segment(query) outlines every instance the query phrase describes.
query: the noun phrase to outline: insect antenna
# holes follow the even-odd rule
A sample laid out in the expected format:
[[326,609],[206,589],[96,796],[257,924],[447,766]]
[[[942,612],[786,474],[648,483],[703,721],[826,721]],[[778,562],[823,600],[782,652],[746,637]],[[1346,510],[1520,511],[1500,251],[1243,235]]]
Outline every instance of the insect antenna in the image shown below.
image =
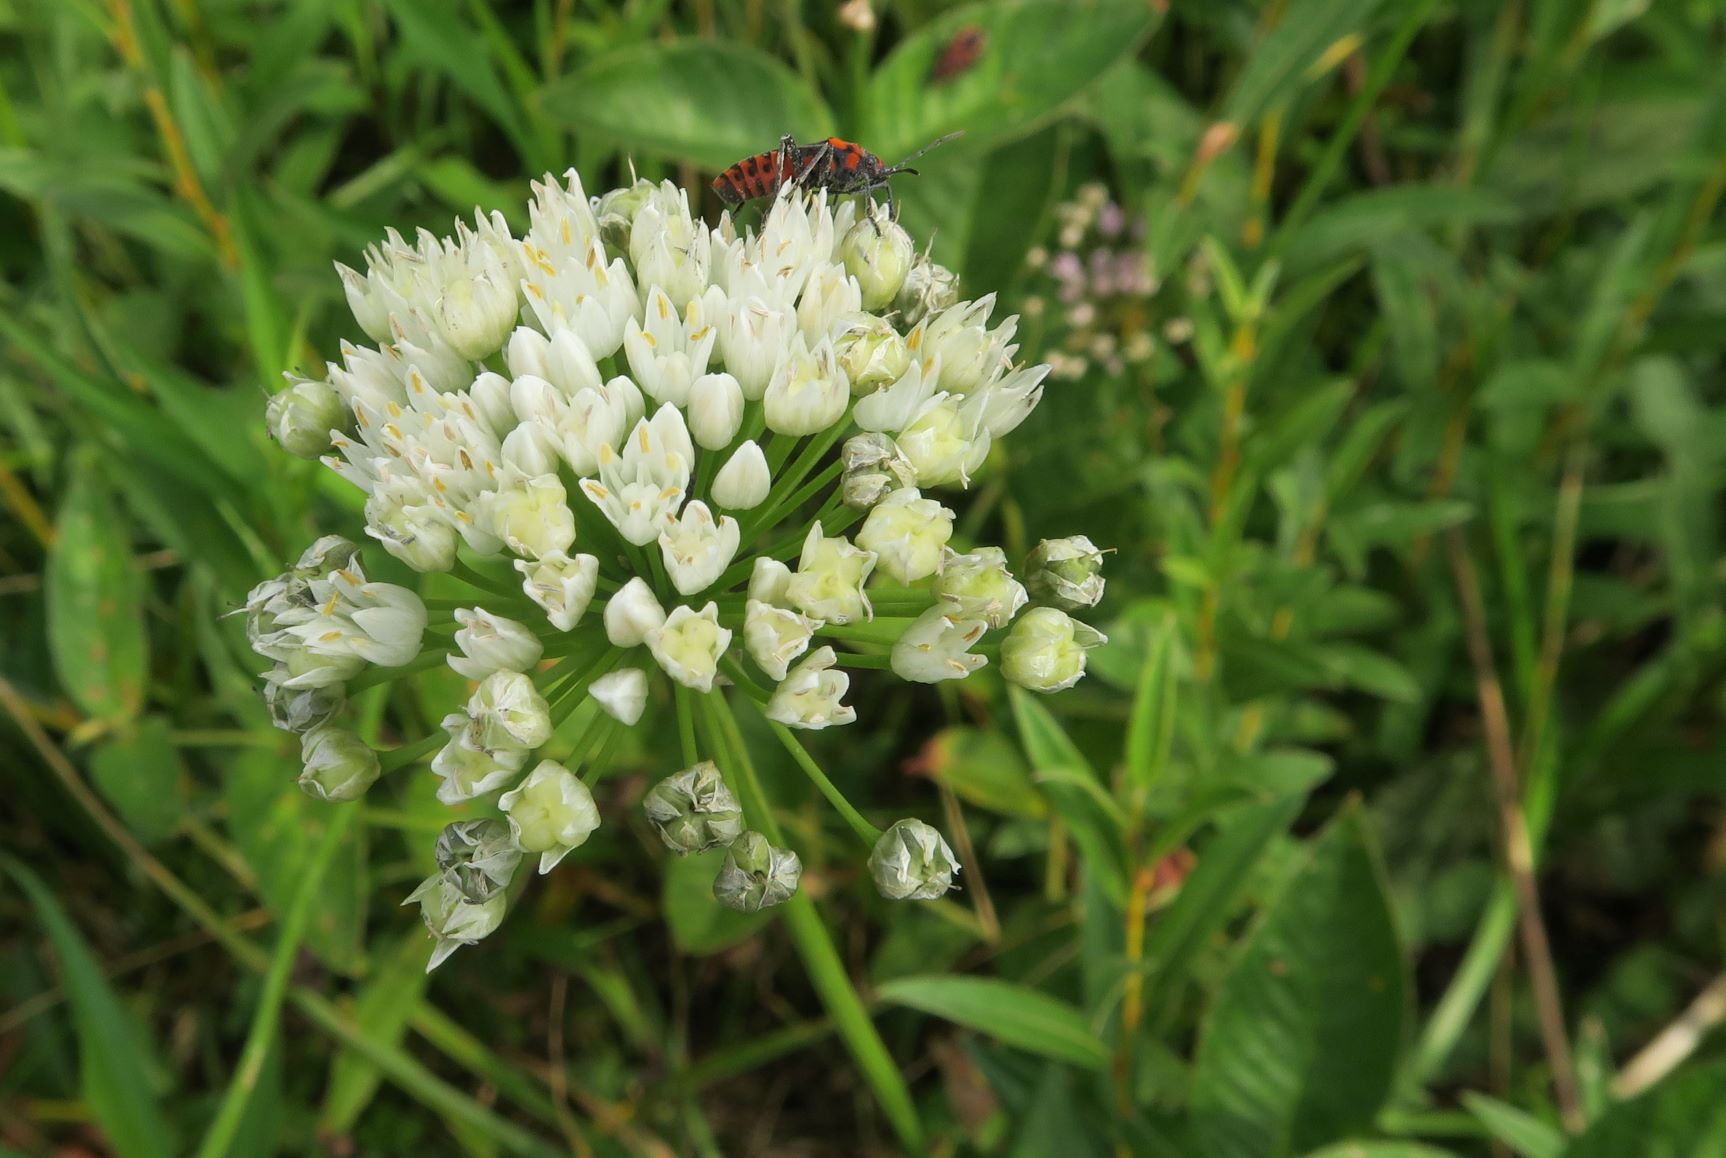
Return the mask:
[[918,171],[909,167],[910,163],[939,146],[963,135],[963,129],[945,135],[933,141],[914,152],[896,164],[884,170],[880,175],[884,177],[904,173],[916,175]]

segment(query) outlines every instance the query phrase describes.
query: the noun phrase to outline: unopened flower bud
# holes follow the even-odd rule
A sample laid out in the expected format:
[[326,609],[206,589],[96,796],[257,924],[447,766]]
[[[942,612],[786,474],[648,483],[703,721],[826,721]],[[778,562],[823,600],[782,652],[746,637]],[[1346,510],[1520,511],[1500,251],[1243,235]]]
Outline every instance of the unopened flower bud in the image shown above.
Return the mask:
[[552,626],[561,631],[570,631],[576,626],[590,605],[596,589],[599,559],[589,554],[568,555],[562,552],[548,552],[537,559],[518,559],[513,564],[523,577],[522,588],[531,600],[544,609]]
[[935,500],[923,498],[916,488],[904,488],[893,492],[874,506],[855,538],[858,546],[876,553],[880,569],[901,584],[907,585],[927,578],[939,571],[945,546],[951,536],[954,513]]
[[642,179],[628,187],[610,191],[598,199],[594,211],[603,241],[608,248],[617,254],[627,254],[630,250],[633,220],[657,188],[653,182]]
[[543,646],[537,636],[523,624],[491,613],[481,608],[455,610],[454,617],[461,625],[453,638],[461,654],[451,654],[447,661],[452,669],[472,680],[482,680],[492,673],[503,670],[525,672],[538,662],[543,652]]
[[304,459],[315,459],[330,451],[332,430],[351,434],[354,424],[352,414],[338,392],[325,381],[290,378],[290,386],[270,398],[266,408],[267,427],[271,437],[291,454]]
[[763,399],[768,428],[776,433],[797,436],[813,434],[828,429],[844,415],[850,398],[848,382],[837,364],[831,342],[824,339],[808,350],[800,336],[795,338],[769,381]]
[[910,355],[905,340],[887,320],[874,314],[856,313],[840,320],[836,325],[832,340],[841,369],[846,373],[853,396],[864,396],[898,380],[908,368]]
[[552,728],[548,704],[527,675],[512,671],[497,671],[485,677],[467,703],[467,714],[478,725],[480,743],[488,749],[511,748],[526,751],[542,746],[550,737]]
[[1103,555],[1085,535],[1042,541],[1027,559],[1027,584],[1033,598],[1068,611],[1094,607],[1103,597],[1105,582],[1101,574]]
[[787,901],[796,891],[803,869],[796,853],[774,847],[759,832],[747,831],[731,844],[713,887],[715,899],[728,908],[747,913],[753,913]]
[[981,619],[994,629],[1005,627],[1027,602],[1027,591],[1009,572],[1004,551],[998,547],[981,547],[970,553],[960,554],[948,550],[944,564],[934,583],[934,593],[958,619]]
[[1063,690],[1076,684],[1085,673],[1087,650],[1107,640],[1102,634],[1054,607],[1033,607],[1016,621],[1001,645],[1001,671],[1009,681],[1030,690],[1047,693]]
[[709,602],[698,612],[686,606],[678,606],[671,611],[662,626],[649,631],[644,640],[659,666],[676,682],[704,693],[711,691],[720,657],[729,645],[733,633],[719,625],[717,604]]
[[590,789],[564,765],[545,759],[514,789],[499,797],[498,806],[506,812],[515,842],[524,852],[540,854],[539,873],[545,874],[573,849],[584,843],[600,823],[600,817]]
[[767,497],[771,488],[771,474],[764,454],[756,442],[750,440],[741,444],[713,478],[711,492],[716,503],[727,510],[748,510],[759,506]]
[[318,538],[304,551],[297,561],[292,574],[307,579],[321,578],[335,571],[352,567],[360,549],[357,544],[340,535],[326,535]]
[[986,431],[981,430],[977,420],[962,407],[960,398],[947,398],[927,408],[898,434],[896,443],[913,467],[920,486],[937,486],[958,483],[968,485],[970,475],[979,468],[986,457],[991,441]]
[[987,628],[985,621],[954,618],[950,609],[938,605],[926,611],[906,629],[890,652],[891,669],[902,678],[915,682],[932,683],[964,678],[987,663],[985,656],[970,653],[969,648],[980,640]]
[[915,244],[909,234],[895,222],[872,210],[864,219],[858,221],[842,239],[838,255],[848,273],[857,279],[862,292],[862,307],[875,312],[891,304],[900,293],[916,258]]
[[931,314],[948,308],[958,301],[958,274],[921,256],[907,273],[894,302],[906,326],[913,326]]
[[842,536],[827,538],[820,523],[816,521],[806,537],[798,567],[786,587],[785,597],[791,605],[810,617],[841,625],[872,616],[864,586],[877,561],[874,553],[854,546]]
[[903,819],[892,825],[877,841],[868,859],[871,875],[882,896],[892,900],[933,900],[945,895],[952,887],[954,875],[960,867],[946,842],[935,828],[917,819]]
[[476,904],[467,899],[460,888],[440,872],[427,879],[408,897],[404,904],[420,903],[423,918],[436,943],[427,966],[428,974],[461,947],[477,943],[496,929],[501,923],[507,909],[507,894],[500,890],[484,902]]
[[503,787],[517,777],[526,760],[527,752],[515,746],[489,747],[485,744],[482,722],[471,718],[467,712],[456,712],[445,716],[440,724],[449,737],[447,744],[432,758],[430,769],[441,781],[436,795],[443,804],[456,804],[479,797]]
[[626,648],[638,646],[644,642],[649,632],[657,629],[665,624],[666,614],[648,584],[638,576],[627,581],[606,603],[603,616],[608,639],[615,647]]
[[438,311],[438,319],[444,338],[459,356],[477,362],[499,351],[514,326],[519,312],[519,300],[513,284],[506,281],[500,269],[498,274],[456,278],[444,286]]
[[766,556],[758,556],[755,560],[747,589],[748,599],[784,607],[787,602],[787,594],[792,575],[791,569],[784,563]]
[[669,849],[681,856],[729,844],[742,834],[743,824],[740,806],[713,762],[704,761],[664,779],[650,789],[643,798],[643,807],[649,821]]
[[274,681],[267,681],[262,692],[275,728],[303,735],[329,722],[346,704],[345,690],[341,684],[318,687],[288,688]]
[[304,766],[298,784],[307,795],[327,802],[344,802],[358,800],[380,776],[380,762],[377,754],[353,731],[333,725],[324,725],[306,733],[302,738],[301,757]]
[[856,718],[855,709],[840,702],[849,687],[849,676],[836,668],[836,655],[832,647],[822,647],[812,652],[779,683],[763,712],[767,719],[794,728],[813,730],[852,723]]
[[509,825],[495,819],[484,818],[458,821],[445,826],[436,841],[435,856],[440,873],[460,891],[464,900],[473,904],[483,904],[507,888],[511,882],[522,856],[522,850],[515,845]]
[[865,433],[846,440],[841,455],[843,474],[841,484],[842,502],[855,509],[868,510],[895,490],[916,485],[916,473],[910,461],[900,452],[890,436],[883,433]]
[[741,425],[744,406],[743,392],[735,377],[728,373],[713,373],[696,378],[690,387],[687,411],[687,425],[696,444],[705,449],[716,451],[725,448],[736,435]]
[[589,687],[588,693],[608,715],[631,727],[639,721],[645,709],[648,691],[648,673],[639,669],[623,669],[598,677]]

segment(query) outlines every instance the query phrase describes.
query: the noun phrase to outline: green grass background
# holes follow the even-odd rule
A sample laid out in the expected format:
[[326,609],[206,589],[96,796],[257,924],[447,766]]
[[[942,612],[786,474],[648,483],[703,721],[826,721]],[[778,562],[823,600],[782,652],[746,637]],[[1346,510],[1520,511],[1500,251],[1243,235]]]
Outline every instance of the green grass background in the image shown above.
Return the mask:
[[[1031,0],[966,5],[880,0],[869,32],[832,5],[794,0],[0,0],[0,1148],[13,1153],[960,1154],[1703,1155],[1726,1150],[1723,1002],[1726,383],[1726,9],[1716,0]],[[268,728],[241,625],[221,615],[319,532],[358,530],[360,495],[267,443],[261,407],[285,369],[318,367],[354,329],[332,271],[391,226],[443,228],[478,203],[522,225],[529,178],[577,166],[593,191],[640,173],[704,192],[713,170],[780,138],[838,132],[891,159],[961,128],[899,191],[904,221],[973,292],[1046,303],[1023,354],[1059,350],[1058,313],[1027,253],[1058,246],[1059,205],[1096,180],[1145,225],[1144,249],[1163,285],[1120,325],[1160,336],[1148,364],[1062,383],[995,456],[961,516],[1019,557],[1042,536],[1082,532],[1114,550],[1091,679],[1060,698],[1014,697],[988,673],[952,692],[859,681],[860,727],[813,744],[829,775],[875,821],[918,814],[969,840],[964,893],[938,909],[886,905],[861,876],[845,829],[766,730],[743,736],[810,870],[804,883],[909,1092],[909,1113],[850,1060],[779,920],[734,918],[705,899],[713,865],[665,858],[629,801],[678,759],[661,737],[636,737],[598,836],[530,892],[501,932],[424,980],[428,940],[400,900],[424,872],[442,817],[425,776],[398,774],[345,810],[299,796],[292,739]],[[365,693],[362,718],[380,744],[422,736],[460,682],[434,672]],[[945,44],[973,25],[987,37],[977,64],[943,85],[927,79]],[[1699,1029],[1676,1054],[1644,1054],[1698,997]]]

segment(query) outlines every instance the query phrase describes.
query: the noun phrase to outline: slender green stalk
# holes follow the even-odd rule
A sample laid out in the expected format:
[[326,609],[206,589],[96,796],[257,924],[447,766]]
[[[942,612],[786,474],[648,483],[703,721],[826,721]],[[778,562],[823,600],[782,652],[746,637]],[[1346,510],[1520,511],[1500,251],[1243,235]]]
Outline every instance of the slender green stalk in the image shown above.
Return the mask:
[[794,734],[784,725],[775,722],[770,725],[783,746],[824,796],[843,817],[864,844],[872,848],[882,835],[881,831],[858,812],[826,775]]
[[[814,986],[905,1149],[920,1154],[925,1148],[924,1133],[911,1097],[896,1063],[880,1038],[814,906],[805,893],[799,892],[785,904],[785,925]],[[704,696],[701,704],[713,746],[739,795],[747,820],[774,845],[784,842],[728,704],[721,696]]]
[[394,681],[418,672],[441,666],[446,662],[450,651],[446,649],[434,649],[423,653],[404,665],[397,667],[371,666],[346,684],[350,696],[362,690]]
[[324,877],[357,809],[337,808],[322,837],[301,870],[296,889],[283,920],[277,942],[238,1065],[215,1118],[197,1152],[199,1158],[223,1158],[231,1152],[233,1142],[279,1032],[281,1010],[293,966]]
[[396,771],[412,764],[442,747],[448,738],[440,732],[425,737],[417,741],[380,754],[380,770],[385,774]]

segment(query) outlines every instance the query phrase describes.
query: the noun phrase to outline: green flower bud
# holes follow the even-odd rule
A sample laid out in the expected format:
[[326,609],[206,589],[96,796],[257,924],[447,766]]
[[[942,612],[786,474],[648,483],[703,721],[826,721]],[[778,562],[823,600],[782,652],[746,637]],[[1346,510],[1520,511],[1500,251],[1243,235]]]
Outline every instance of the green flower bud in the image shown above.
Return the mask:
[[595,211],[602,239],[613,256],[628,255],[634,219],[656,188],[653,182],[642,179],[626,188],[612,190],[598,199]]
[[270,436],[291,454],[304,459],[315,459],[331,450],[331,431],[352,434],[354,427],[353,416],[337,391],[325,381],[290,377],[290,385],[269,399],[266,409],[266,421]]
[[483,903],[470,902],[455,882],[441,873],[426,879],[407,899],[404,904],[420,903],[423,920],[437,942],[427,966],[428,974],[462,946],[477,943],[496,929],[504,917],[507,906],[507,894],[500,890]]
[[1027,582],[1032,598],[1069,611],[1097,606],[1103,594],[1105,582],[1101,574],[1103,555],[1084,535],[1051,540],[1042,540],[1027,560]]
[[918,819],[903,819],[892,825],[876,842],[868,861],[872,877],[881,894],[891,900],[931,900],[941,897],[952,888],[954,875],[960,867],[948,845],[936,829]]
[[752,913],[785,902],[795,893],[802,871],[800,859],[796,853],[774,847],[758,832],[748,831],[732,843],[713,887],[714,896],[722,905],[741,912]]
[[714,763],[705,761],[664,779],[646,793],[643,805],[647,818],[668,848],[681,856],[729,844],[743,832],[743,824],[740,806]]
[[934,583],[934,593],[962,619],[981,619],[994,629],[1002,628],[1020,611],[1027,601],[1026,589],[1015,580],[1008,568],[1004,551],[998,547],[980,547],[975,552],[960,554],[948,550],[944,564]]
[[359,799],[380,776],[380,762],[378,756],[355,732],[335,726],[323,725],[302,736],[302,760],[304,768],[298,782],[301,789],[314,798],[330,802],[345,802]]
[[855,313],[842,318],[835,326],[832,339],[839,365],[849,380],[853,396],[867,395],[898,380],[908,368],[910,357],[905,340],[891,324],[883,318],[873,314]]
[[327,723],[342,709],[346,701],[345,688],[340,684],[307,688],[292,688],[273,681],[266,681],[263,691],[263,698],[276,728],[302,735]]
[[466,901],[472,904],[483,904],[506,889],[513,878],[522,856],[512,837],[510,827],[502,821],[484,818],[459,821],[447,825],[439,835],[435,848],[436,863],[443,877],[457,887]]
[[360,549],[357,544],[339,535],[327,535],[319,538],[304,551],[289,576],[282,578],[318,579],[323,578],[335,571],[352,568]]
[[1106,641],[1104,636],[1087,625],[1073,619],[1065,612],[1051,607],[1034,607],[1015,622],[1001,645],[1001,670],[1007,680],[1031,690],[1045,693],[1063,690],[1076,684],[1085,673],[1087,649]]
[[866,218],[857,222],[842,239],[838,255],[848,274],[857,279],[862,292],[862,305],[865,310],[879,310],[892,303],[901,290],[916,258],[915,243],[900,225],[873,211]]

